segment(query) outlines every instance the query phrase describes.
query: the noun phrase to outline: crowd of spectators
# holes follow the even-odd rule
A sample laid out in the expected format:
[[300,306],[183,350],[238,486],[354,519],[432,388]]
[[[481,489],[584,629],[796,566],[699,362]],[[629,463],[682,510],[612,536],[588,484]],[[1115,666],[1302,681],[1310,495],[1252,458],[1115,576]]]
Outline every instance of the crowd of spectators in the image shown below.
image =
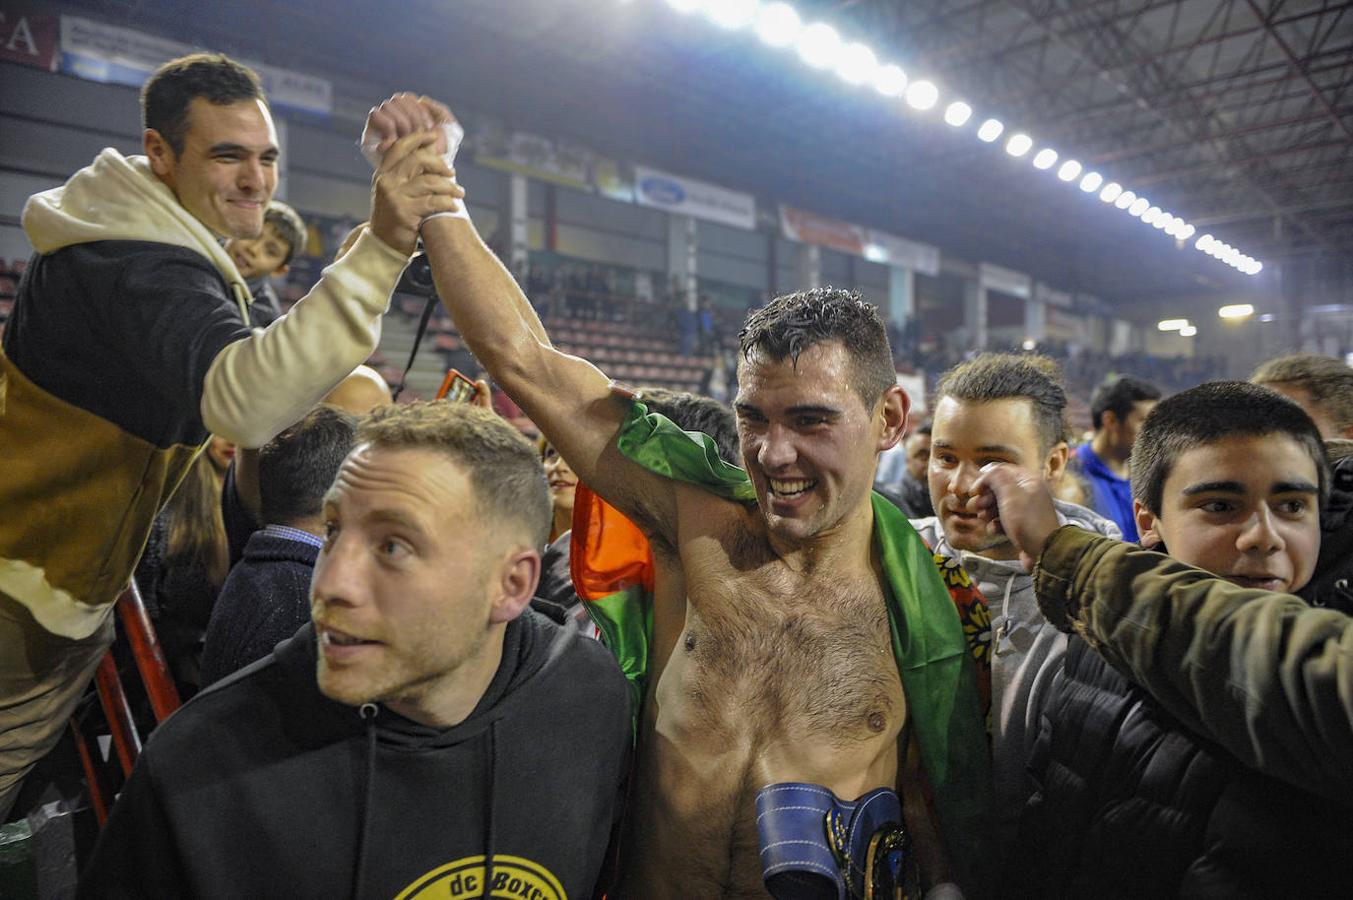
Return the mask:
[[[1297,353],[1265,364],[1247,382],[1223,381],[1224,360],[1104,354],[1066,344],[947,351],[914,320],[890,329],[858,294],[828,288],[796,292],[735,312],[672,280],[640,291],[630,272],[553,257],[511,274],[461,216],[426,217],[383,196],[297,311],[255,331],[217,273],[248,278],[251,298],[286,270],[305,228],[290,209],[271,205],[265,176],[249,223],[214,223],[235,238],[199,269],[220,344],[158,375],[199,387],[170,410],[172,447],[125,453],[141,482],[86,497],[58,476],[42,483],[0,469],[0,498],[15,502],[0,550],[11,573],[36,540],[57,575],[74,510],[120,524],[117,589],[133,571],[186,708],[161,725],[128,776],[84,878],[85,895],[392,894],[437,881],[468,896],[559,883],[558,895],[649,896],[700,859],[684,896],[722,895],[748,883],[778,893],[818,852],[834,896],[863,896],[898,885],[984,897],[999,882],[1027,896],[1279,893],[1297,883],[1311,896],[1350,894],[1353,592],[1353,370],[1337,360]],[[323,311],[339,309],[366,340],[420,229],[442,301],[475,359],[476,390],[466,402],[393,403],[386,382],[360,362],[374,347],[324,330]],[[113,628],[52,636],[49,595],[16,596],[12,577],[0,583],[0,705],[61,728],[73,705],[24,710],[36,682],[79,696],[90,677],[86,658],[46,666],[19,648],[64,636],[97,661]],[[549,347],[545,324],[648,324],[676,355],[708,361],[699,392],[617,387],[593,366]],[[398,94],[370,114],[380,172],[447,204],[460,197],[429,130],[414,127],[432,101]],[[168,65],[151,83],[193,75],[178,103],[232,107],[267,138],[258,79],[227,58],[198,55]],[[251,365],[298,396],[240,420],[210,405],[218,356],[247,384]],[[27,289],[0,363],[33,366],[46,341],[36,295]],[[64,423],[21,392],[0,406],[0,441]],[[110,415],[153,448],[142,414],[80,388],[91,433]],[[930,419],[917,422],[893,376],[910,365],[935,377]],[[5,814],[46,735],[18,749],[0,742]],[[294,368],[315,358],[266,338],[310,326],[292,339],[345,351],[318,376]],[[828,797],[796,835],[773,789]],[[842,784],[893,811],[874,825],[821,826],[855,810]],[[883,844],[916,850],[907,870],[896,853],[861,873],[849,853]],[[87,241],[34,257],[44,267],[93,265]],[[34,483],[65,511],[51,522],[16,505]],[[1068,445],[1068,412],[1088,408],[1095,436],[1079,450]],[[775,782],[757,768],[814,772],[822,784]],[[928,787],[897,759],[913,745],[927,771]],[[228,78],[235,93],[200,95],[197,78]],[[323,293],[343,277],[360,296]],[[267,139],[241,152],[274,158]],[[184,299],[167,284],[163,309]],[[210,215],[184,201],[185,219]]]

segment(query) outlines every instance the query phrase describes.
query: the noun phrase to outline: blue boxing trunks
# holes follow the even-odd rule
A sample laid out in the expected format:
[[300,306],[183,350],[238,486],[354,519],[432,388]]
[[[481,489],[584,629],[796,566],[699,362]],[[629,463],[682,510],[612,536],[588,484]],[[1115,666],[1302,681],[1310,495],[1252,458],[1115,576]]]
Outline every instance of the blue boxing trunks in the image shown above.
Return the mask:
[[894,790],[878,788],[853,801],[842,801],[830,790],[818,784],[790,782],[768,785],[758,792],[756,803],[764,883],[775,900],[893,900],[909,872],[909,840],[903,825],[901,802]]

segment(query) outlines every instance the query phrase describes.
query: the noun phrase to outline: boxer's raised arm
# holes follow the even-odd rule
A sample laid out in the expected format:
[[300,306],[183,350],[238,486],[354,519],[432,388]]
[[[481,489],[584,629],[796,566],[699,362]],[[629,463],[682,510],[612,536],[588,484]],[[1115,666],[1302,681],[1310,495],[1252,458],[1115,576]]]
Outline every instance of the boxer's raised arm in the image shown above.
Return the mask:
[[441,217],[426,221],[422,231],[437,290],[469,349],[503,389],[527,414],[585,484],[649,532],[675,543],[676,489],[673,482],[648,471],[622,457],[614,439],[628,411],[630,402],[612,391],[608,378],[590,362],[553,348],[537,315],[509,272],[489,250],[467,218]]

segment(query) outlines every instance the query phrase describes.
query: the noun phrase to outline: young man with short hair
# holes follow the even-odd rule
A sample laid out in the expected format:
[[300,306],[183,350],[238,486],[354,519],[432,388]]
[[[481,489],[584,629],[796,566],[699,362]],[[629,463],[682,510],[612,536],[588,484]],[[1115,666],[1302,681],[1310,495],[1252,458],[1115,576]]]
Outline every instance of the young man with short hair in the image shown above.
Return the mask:
[[620,811],[632,733],[627,683],[605,648],[528,610],[551,517],[548,491],[536,449],[497,416],[472,405],[439,402],[383,407],[365,420],[323,503],[324,540],[311,587],[312,623],[266,658],[205,691],[154,731],[113,811],[81,885],[85,896],[467,896],[592,897]]
[[1118,525],[1125,540],[1134,541],[1138,537],[1129,479],[1133,444],[1141,423],[1161,396],[1160,390],[1147,382],[1132,377],[1121,377],[1099,386],[1091,397],[1091,410],[1094,433],[1092,440],[1077,449],[1073,461],[1076,470],[1085,480],[1091,492],[1089,506]]
[[265,327],[281,315],[280,301],[269,279],[285,275],[294,256],[305,243],[306,235],[305,224],[296,211],[282,201],[272,200],[265,211],[263,231],[256,238],[236,238],[227,242],[225,250],[235,263],[253,298],[250,308],[250,322],[255,327]]
[[[1183,727],[1155,697],[1116,670],[1084,640],[1073,640],[1045,712],[1045,723],[1029,766],[1040,787],[1022,824],[1025,887],[1031,895],[1279,895],[1296,891],[1313,896],[1346,896],[1353,885],[1345,860],[1353,845],[1353,822],[1318,798],[1287,787],[1255,771]],[[1134,448],[1133,489],[1142,542],[1248,590],[1289,593],[1302,589],[1314,571],[1320,543],[1320,505],[1327,492],[1328,469],[1318,432],[1302,410],[1271,391],[1242,382],[1218,382],[1188,390],[1163,401],[1145,420]],[[1161,645],[1154,666],[1179,667],[1216,696],[1219,710],[1231,702],[1232,685],[1223,671],[1200,665],[1197,644]],[[1141,628],[1167,600],[1165,578],[1143,576],[1130,581],[1133,608],[1125,611],[1117,627]],[[1075,589],[1039,576],[1039,590],[1066,598]],[[1174,611],[1184,617],[1209,615],[1205,605]],[[1338,727],[1338,719],[1322,716],[1325,727]],[[1256,697],[1246,708],[1260,713]]]
[[[943,563],[942,575],[953,592],[975,587],[984,600],[988,626],[980,652],[990,673],[991,713],[989,718],[995,778],[998,852],[1008,852],[1024,806],[1034,787],[1026,772],[1027,755],[1038,732],[1039,718],[1051,681],[1066,648],[1066,637],[1049,624],[1037,608],[1032,579],[1019,564],[1017,548],[1003,535],[991,535],[966,505],[983,466],[1000,462],[1036,471],[1051,487],[1064,475],[1068,453],[1064,438],[1066,398],[1059,367],[1052,360],[1039,356],[985,353],[946,372],[939,381],[931,426],[931,449],[927,477],[936,516],[913,521],[917,531]],[[1116,525],[1088,509],[1059,501],[1056,507],[1059,522],[1111,537],[1120,537]]]
[[1256,369],[1249,380],[1275,390],[1297,403],[1310,415],[1325,439],[1353,438],[1353,369],[1338,359],[1314,354],[1299,353],[1280,357],[1267,361]]
[[370,227],[348,255],[333,266],[278,327],[254,333],[248,326],[248,288],[220,241],[258,236],[276,183],[279,150],[272,118],[256,74],[223,55],[195,54],[162,65],[142,88],[144,156],[125,157],[110,147],[62,186],[30,197],[22,214],[25,232],[37,252],[25,271],[0,352],[0,667],[0,818],[4,819],[23,777],[57,739],[113,635],[111,608],[134,568],[154,519],[211,433],[245,448],[259,446],[302,415],[374,349],[390,294],[414,247],[421,218],[449,207],[461,193],[451,179],[425,173],[432,133],[412,134],[387,154],[374,180]]
[[[655,597],[650,621],[629,607],[592,610],[644,700],[620,895],[652,898],[757,894],[786,880],[820,876],[829,890],[862,890],[860,865],[872,841],[900,841],[901,806],[893,791],[907,794],[907,821],[930,880],[981,881],[983,821],[989,786],[975,675],[957,616],[925,547],[894,506],[870,494],[879,451],[895,444],[905,427],[908,400],[899,386],[878,311],[851,292],[823,288],[782,297],[750,315],[742,333],[736,410],[744,471],[721,462],[710,440],[694,438],[646,409],[587,362],[556,351],[525,297],[464,216],[431,218],[421,230],[439,293],[472,351],[587,484],[641,527],[654,549],[683,571],[685,592]],[[929,777],[943,841],[933,840],[917,772],[905,765],[908,736],[914,737]],[[380,132],[388,141],[401,133],[402,110],[383,108]],[[828,843],[836,837],[857,864],[844,865]],[[843,826],[829,835],[822,824],[830,819]],[[894,876],[880,864],[877,878]]]
[[[1033,474],[1007,466],[992,466],[984,475],[975,507],[1018,545],[1026,565],[1034,567],[1040,610],[1061,629],[1079,634],[1118,669],[1144,688],[1184,726],[1224,748],[1245,765],[1324,798],[1340,802],[1353,795],[1353,706],[1345,702],[1353,688],[1353,598],[1347,583],[1353,554],[1328,555],[1328,548],[1353,546],[1353,440],[1325,443],[1333,468],[1331,498],[1322,511],[1321,559],[1300,600],[1290,594],[1245,588],[1141,547],[1059,527],[1048,488]],[[1146,603],[1135,588],[1144,582],[1154,587]],[[1171,662],[1188,656],[1188,667]]]

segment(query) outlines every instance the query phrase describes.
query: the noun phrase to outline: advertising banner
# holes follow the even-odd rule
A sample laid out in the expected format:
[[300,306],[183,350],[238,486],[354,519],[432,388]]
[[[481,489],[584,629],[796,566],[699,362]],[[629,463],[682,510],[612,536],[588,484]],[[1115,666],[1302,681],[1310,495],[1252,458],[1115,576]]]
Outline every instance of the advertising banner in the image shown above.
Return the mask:
[[1022,299],[1031,299],[1032,289],[1032,280],[1029,275],[987,263],[981,263],[979,270],[979,281],[984,288],[995,290]]
[[635,202],[642,205],[749,230],[755,230],[756,211],[754,198],[750,195],[692,179],[641,166],[635,166]]
[[[88,80],[139,87],[156,68],[167,60],[193,52],[198,49],[189,45],[71,15],[61,15],[60,20],[60,66],[62,71]],[[332,112],[332,85],[327,80],[244,60],[258,75],[272,107],[325,116]]]
[[0,60],[50,71],[56,71],[59,57],[59,20],[57,16],[26,5],[0,1]]
[[1089,340],[1089,329],[1086,320],[1068,310],[1049,305],[1046,311],[1046,334],[1049,338],[1071,342],[1083,343]]
[[808,243],[830,248],[852,256],[864,257],[868,241],[866,229],[844,221],[787,206],[782,204],[779,208],[782,234],[786,239],[803,243]]
[[1058,291],[1040,282],[1035,285],[1034,296],[1036,300],[1050,305],[1070,309],[1073,305],[1073,296],[1070,292]]
[[939,250],[935,247],[918,243],[884,232],[781,204],[779,210],[782,235],[789,240],[818,245],[882,264],[907,268],[931,276],[939,273]]
[[583,146],[563,141],[556,141],[533,133],[509,130],[500,123],[485,122],[474,139],[474,160],[477,164],[583,190],[591,190],[590,164],[593,153]]
[[936,247],[912,241],[876,230],[869,230],[869,242],[865,250],[865,257],[873,261],[909,269],[915,272],[933,277],[939,275],[940,265],[940,250]]
[[475,163],[483,166],[602,195],[623,202],[634,202],[633,174],[623,165],[581,144],[549,138],[528,132],[510,130],[502,121],[485,120],[477,123],[469,143]]

